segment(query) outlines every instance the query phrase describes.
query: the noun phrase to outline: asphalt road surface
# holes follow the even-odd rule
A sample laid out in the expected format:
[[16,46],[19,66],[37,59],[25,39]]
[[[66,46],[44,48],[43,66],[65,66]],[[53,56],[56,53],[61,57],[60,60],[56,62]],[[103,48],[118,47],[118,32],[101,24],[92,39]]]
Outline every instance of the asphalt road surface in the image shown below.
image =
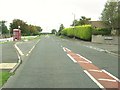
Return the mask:
[[18,55],[17,57],[16,49],[14,47],[14,42],[10,42],[2,44],[1,45],[0,51],[2,51],[2,54],[0,55],[2,59],[3,60],[0,60],[1,63],[17,63],[18,61]]
[[50,36],[46,35],[48,36],[42,36],[41,39],[33,50],[30,54],[30,55],[25,58],[24,61],[13,76],[12,76],[4,86],[4,88],[100,88],[100,86],[95,83],[84,71],[84,68],[79,65],[81,64],[75,63],[69,57],[63,48],[64,47],[65,47],[69,49],[75,53],[79,54],[90,60],[93,64],[101,69],[103,69],[107,71],[116,77],[118,77],[118,60],[117,56],[109,54],[104,52],[100,52],[96,50],[89,48],[88,48],[83,45],[78,41],[69,40],[60,38],[55,36]]

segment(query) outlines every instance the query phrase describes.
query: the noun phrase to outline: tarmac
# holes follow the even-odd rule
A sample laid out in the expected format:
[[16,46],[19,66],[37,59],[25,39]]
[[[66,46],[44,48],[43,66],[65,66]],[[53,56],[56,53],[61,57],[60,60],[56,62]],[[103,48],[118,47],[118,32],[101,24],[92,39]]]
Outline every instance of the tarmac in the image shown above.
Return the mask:
[[[19,58],[18,60],[17,50],[16,50],[14,45],[15,45],[16,42],[17,47],[20,49],[23,54],[23,56],[19,56],[23,59],[21,60],[24,61],[24,59],[28,54],[30,50],[36,43],[38,39],[32,39],[34,40],[30,40],[26,41],[28,40],[15,42],[14,41],[5,43],[1,43],[2,48],[0,48],[0,51],[2,51],[0,57],[0,59],[3,59],[1,60],[0,61],[0,69],[9,69],[9,70],[13,69],[18,62]],[[77,41],[79,45],[80,44],[81,44],[86,47],[97,50],[98,51],[109,53],[115,55],[119,56],[118,55],[118,45],[105,44],[95,43],[84,41],[75,39],[71,39],[71,40],[74,44],[74,41]],[[67,39],[62,39],[65,40],[69,40]]]
[[[34,40],[30,40],[22,41],[24,40],[20,41],[15,41],[17,42],[13,41],[9,42],[10,41],[3,43],[1,43],[0,46],[0,52],[1,50],[0,54],[1,52],[0,57],[0,70],[5,70],[9,71],[15,68],[19,62],[19,54],[16,48],[15,49],[15,44],[21,51],[22,52],[25,54],[22,56],[20,54],[20,56],[22,60],[25,56],[35,43],[36,41],[37,43],[37,39],[32,39]],[[27,44],[27,48],[26,46]]]

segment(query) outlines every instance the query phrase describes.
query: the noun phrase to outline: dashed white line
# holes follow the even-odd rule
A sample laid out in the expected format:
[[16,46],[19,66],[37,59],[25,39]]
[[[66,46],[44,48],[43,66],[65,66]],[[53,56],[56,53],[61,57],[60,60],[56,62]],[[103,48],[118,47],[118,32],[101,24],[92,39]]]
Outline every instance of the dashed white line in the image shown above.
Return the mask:
[[84,70],[85,73],[97,84],[101,89],[106,90],[94,77],[86,70]]
[[26,53],[26,56],[30,56],[29,55],[35,47],[35,44],[30,50],[28,53],[27,55]]
[[25,55],[28,56],[30,54]]
[[67,54],[70,59],[75,63],[77,63],[77,61],[72,57],[68,54]]
[[99,78],[98,80],[111,82],[116,82],[116,80],[109,79]]
[[120,80],[116,77],[105,70],[102,70],[102,71],[110,76],[119,82],[120,82]]
[[78,54],[75,55],[77,55],[90,63],[93,63],[91,61],[82,56]]

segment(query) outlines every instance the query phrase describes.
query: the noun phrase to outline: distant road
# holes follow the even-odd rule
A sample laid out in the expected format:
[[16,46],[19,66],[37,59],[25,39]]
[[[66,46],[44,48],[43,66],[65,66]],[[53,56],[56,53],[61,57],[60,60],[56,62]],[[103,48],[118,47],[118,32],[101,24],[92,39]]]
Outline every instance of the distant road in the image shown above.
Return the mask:
[[[24,62],[19,68],[16,72],[14,76],[10,78],[4,87],[7,88],[96,88],[109,87],[106,85],[110,84],[115,83],[114,87],[118,81],[107,74],[106,74],[101,70],[104,70],[110,73],[116,77],[118,77],[118,60],[117,56],[112,55],[104,52],[100,52],[90,48],[84,47],[80,41],[76,41],[64,39],[54,36],[50,36],[46,35],[48,36],[42,36],[40,41],[33,50],[30,55],[25,58]],[[99,73],[103,75],[103,77],[97,77],[97,74]],[[80,59],[79,55],[83,56]],[[96,79],[99,78],[99,80]],[[107,84],[105,83],[108,82]]]

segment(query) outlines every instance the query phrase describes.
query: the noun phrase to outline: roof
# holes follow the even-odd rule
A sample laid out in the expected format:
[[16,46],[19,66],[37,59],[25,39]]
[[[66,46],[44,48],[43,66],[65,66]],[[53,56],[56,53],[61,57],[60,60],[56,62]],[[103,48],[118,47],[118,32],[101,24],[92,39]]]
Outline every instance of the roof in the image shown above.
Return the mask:
[[109,26],[105,25],[103,21],[90,21],[91,26],[97,28],[111,28]]

